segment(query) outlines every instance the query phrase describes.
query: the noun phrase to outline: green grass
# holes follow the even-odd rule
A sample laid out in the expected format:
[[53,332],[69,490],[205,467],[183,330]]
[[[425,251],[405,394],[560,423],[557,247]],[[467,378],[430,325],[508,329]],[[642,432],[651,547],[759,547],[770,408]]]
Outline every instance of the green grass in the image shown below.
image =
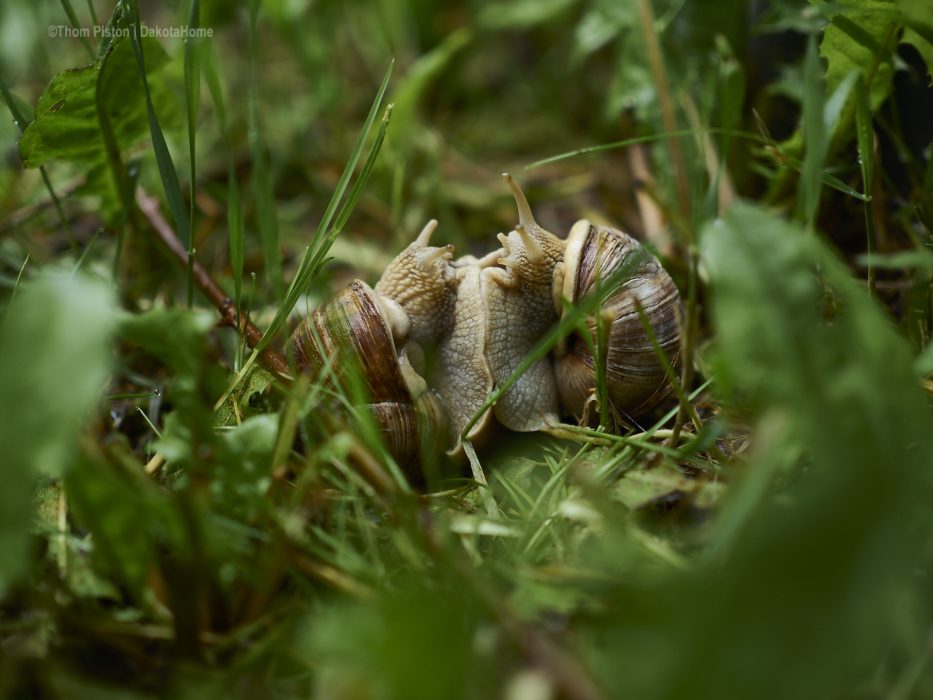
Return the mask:
[[[775,0],[753,15],[747,3],[577,0],[482,2],[179,2],[164,5],[124,2],[6,3],[0,17],[0,91],[10,119],[0,180],[0,697],[674,698],[927,697],[933,690],[929,660],[932,486],[931,236],[933,19],[924,0],[821,3]],[[502,171],[518,172],[541,222],[562,235],[581,216],[629,230],[661,257],[685,300],[687,362],[665,370],[674,387],[670,399],[626,434],[612,434],[605,404],[590,428],[567,423],[551,434],[503,434],[470,448],[472,466],[429,452],[420,470],[397,464],[383,445],[360,378],[331,363],[288,380],[273,376],[198,290],[201,267],[255,327],[261,350],[282,350],[297,319],[358,277],[370,283],[430,217],[441,220],[434,242],[483,255],[515,220]],[[111,28],[186,26],[214,31],[203,39],[52,37],[46,24],[89,27],[109,19]],[[598,309],[596,293],[569,310],[486,405]],[[135,198],[137,187],[158,198],[184,252],[166,256]],[[591,350],[606,356],[605,328],[598,323]]]

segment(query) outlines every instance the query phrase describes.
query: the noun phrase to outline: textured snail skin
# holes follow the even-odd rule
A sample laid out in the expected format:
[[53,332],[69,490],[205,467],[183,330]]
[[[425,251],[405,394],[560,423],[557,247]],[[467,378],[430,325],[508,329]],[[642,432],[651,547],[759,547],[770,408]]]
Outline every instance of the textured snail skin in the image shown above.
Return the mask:
[[[534,220],[524,196],[511,179],[506,176],[519,208],[519,225],[506,236],[498,236],[504,250],[498,262],[504,267],[486,267],[482,275],[488,280],[485,297],[489,320],[487,339],[487,357],[496,386],[501,386],[509,379],[551,326],[558,320],[553,301],[554,273],[564,254],[564,242],[540,227]],[[495,416],[505,427],[522,432],[535,431],[558,423],[558,393],[550,359],[542,358],[529,367],[502,396],[495,406]]]
[[[487,357],[487,334],[491,326],[486,298],[487,282],[480,267],[473,258],[464,258],[456,271],[458,283],[453,315],[452,331],[440,341],[439,368],[434,379],[437,391],[450,416],[452,455],[460,449],[460,436],[470,421],[482,408],[494,386],[493,377]],[[490,412],[488,408],[477,420],[467,437],[473,440],[484,431],[490,420]]]
[[450,332],[453,316],[453,310],[457,280],[450,262],[453,254],[453,246],[434,247],[429,245],[430,238],[437,226],[437,220],[430,220],[416,239],[397,256],[387,268],[375,288],[384,305],[389,299],[390,313],[394,313],[393,301],[407,316],[407,320],[393,319],[392,327],[397,339],[404,340],[406,336],[420,343],[435,343]]

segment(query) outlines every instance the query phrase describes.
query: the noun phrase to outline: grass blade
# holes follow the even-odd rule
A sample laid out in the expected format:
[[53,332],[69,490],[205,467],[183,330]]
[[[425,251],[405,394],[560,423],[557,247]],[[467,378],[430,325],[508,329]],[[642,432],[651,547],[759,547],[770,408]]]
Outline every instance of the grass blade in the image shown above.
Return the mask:
[[858,155],[863,184],[864,194],[866,198],[863,206],[866,230],[866,254],[868,258],[867,281],[870,290],[874,285],[874,268],[871,262],[874,236],[872,212],[870,203],[874,170],[873,154],[874,150],[874,134],[872,124],[869,92],[866,83],[860,78],[856,85],[856,127]]
[[[189,182],[189,231],[193,232],[195,228],[196,152],[196,130],[200,91],[200,68],[201,44],[198,38],[190,37],[185,41],[184,60],[184,74],[190,171]],[[194,243],[193,236],[189,237],[188,254],[187,302],[189,309],[193,304],[193,277]],[[188,21],[188,29],[197,30],[200,25],[200,0],[192,0]]]
[[[329,249],[339,231],[336,226],[336,234],[331,227],[350,179],[362,154],[363,147],[372,129],[387,88],[394,64],[394,60],[388,67],[356,144],[320,222],[317,227],[296,274],[275,317],[254,352],[259,352],[274,338],[284,325],[287,318],[310,282],[318,272]],[[356,182],[348,202],[341,210],[337,221],[342,226],[347,219],[369,175],[369,171],[363,170]],[[370,171],[381,146],[388,120],[387,113],[366,162]]]
[[257,67],[258,44],[258,20],[259,4],[258,0],[251,0],[249,14],[249,76],[248,95],[249,117],[249,138],[252,155],[253,169],[253,185],[258,221],[258,226],[265,262],[266,272],[277,299],[281,299],[283,286],[279,244],[278,222],[271,178],[260,116]]
[[80,39],[92,62],[96,59],[95,53],[85,33],[69,0],[61,0],[61,4],[68,18],[71,25],[76,31]]
[[699,133],[705,133],[722,135],[764,143],[761,135],[751,132],[733,129],[717,128],[707,128],[702,130],[692,129],[684,129],[662,132],[576,149],[535,161],[525,166],[523,170],[529,170],[580,156],[620,149],[633,145],[657,142],[675,138],[693,137]]
[[235,150],[233,136],[228,127],[223,93],[216,64],[216,56],[211,45],[211,50],[207,52],[203,65],[205,78],[218,116],[219,126],[224,139],[227,152],[228,186],[227,198],[228,206],[228,232],[231,270],[233,277],[235,303],[239,314],[241,308],[243,273],[245,250],[245,230],[241,200],[240,186],[236,173]]
[[815,38],[811,36],[808,42],[804,65],[804,94],[802,119],[805,151],[798,191],[797,217],[812,232],[815,228],[815,220],[818,213],[823,170],[828,143],[824,119],[824,85],[823,70],[820,63]]
[[98,19],[94,5],[93,0],[87,0],[87,5],[93,26],[96,27],[99,25]]
[[144,89],[151,138],[163,188],[176,228],[184,245],[189,248],[190,259],[190,232],[180,183],[161,128],[156,115],[149,88],[141,39],[142,34],[140,21],[138,0],[129,3],[131,15],[130,39]]

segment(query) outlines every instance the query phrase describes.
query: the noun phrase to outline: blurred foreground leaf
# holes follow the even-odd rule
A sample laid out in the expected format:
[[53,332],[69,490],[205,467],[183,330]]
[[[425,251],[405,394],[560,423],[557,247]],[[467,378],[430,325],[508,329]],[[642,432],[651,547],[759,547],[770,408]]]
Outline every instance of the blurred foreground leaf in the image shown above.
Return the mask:
[[423,699],[467,697],[488,697],[494,685],[494,652],[499,641],[494,630],[479,628],[476,606],[466,590],[460,594],[446,586],[437,591],[412,584],[399,594],[388,595],[369,605],[335,606],[314,616],[294,647],[303,659],[315,659],[314,665],[318,667],[317,695],[329,697],[373,697]]
[[23,289],[6,312],[0,332],[0,405],[4,417],[0,420],[0,480],[3,484],[0,494],[0,593],[28,568],[27,550],[34,479],[38,474],[60,476],[74,457],[73,446],[78,430],[90,414],[101,392],[109,370],[109,337],[114,319],[111,295],[105,286],[81,277],[42,277]]
[[139,599],[146,576],[153,561],[154,552],[150,534],[156,523],[165,523],[168,519],[155,510],[159,495],[155,487],[141,471],[135,473],[114,468],[110,465],[83,458],[65,480],[66,490],[71,505],[79,521],[92,535],[91,549],[96,572],[114,577]]
[[912,368],[910,350],[847,270],[821,242],[791,224],[746,205],[736,205],[724,220],[704,230],[703,259],[710,273],[719,358],[717,376],[726,393],[758,423],[750,466],[728,496],[708,560],[691,575],[660,585],[621,587],[615,613],[600,623],[599,666],[614,688],[645,698],[755,698],[849,697],[870,682],[879,684],[879,694],[915,681],[924,656],[930,623],[925,563],[930,551],[930,469],[933,464],[933,420]]

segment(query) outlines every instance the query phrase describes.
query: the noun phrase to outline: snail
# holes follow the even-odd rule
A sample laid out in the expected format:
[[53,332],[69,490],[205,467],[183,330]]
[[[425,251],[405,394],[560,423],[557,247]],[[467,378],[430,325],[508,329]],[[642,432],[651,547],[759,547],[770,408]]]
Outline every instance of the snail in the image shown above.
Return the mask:
[[406,466],[416,464],[420,455],[438,449],[437,439],[446,435],[446,414],[436,395],[431,392],[412,364],[411,357],[417,353],[417,346],[411,345],[399,351],[395,345],[389,319],[393,317],[384,310],[384,301],[364,282],[355,280],[345,289],[309,315],[293,332],[291,344],[298,367],[317,376],[332,377],[336,385],[352,395],[354,382],[360,381],[368,402],[367,406],[382,434],[388,451],[399,464]]
[[[605,346],[607,395],[613,409],[623,416],[637,416],[651,410],[671,389],[654,343],[673,367],[679,363],[681,303],[676,285],[657,260],[627,233],[582,219],[574,224],[565,240],[539,226],[521,189],[507,173],[504,177],[518,208],[518,223],[510,233],[497,235],[500,247],[482,258],[467,256],[455,260],[453,246],[430,244],[438,223],[433,219],[391,263],[373,289],[359,280],[315,312],[294,333],[292,343],[300,366],[321,371],[326,359],[360,368],[370,399],[370,406],[393,454],[401,463],[412,459],[446,423],[448,453],[460,452],[462,438],[475,439],[494,421],[521,433],[558,427],[561,414],[585,420],[596,390],[596,363],[592,351],[600,321],[608,327]],[[543,337],[573,306],[597,293],[599,311],[586,319],[587,333],[574,332],[522,373],[491,408],[483,410],[490,392],[505,384]],[[434,367],[424,378],[421,358],[426,347],[438,356]],[[651,323],[653,339],[645,332],[639,312]],[[604,289],[606,279],[616,283]]]

